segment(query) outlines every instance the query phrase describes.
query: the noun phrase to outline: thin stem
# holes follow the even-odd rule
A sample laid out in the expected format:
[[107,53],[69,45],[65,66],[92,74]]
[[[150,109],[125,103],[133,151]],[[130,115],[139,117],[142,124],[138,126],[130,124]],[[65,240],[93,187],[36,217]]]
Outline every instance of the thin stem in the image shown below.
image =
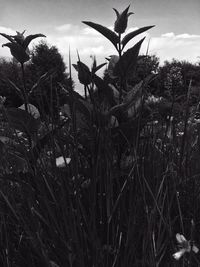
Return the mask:
[[27,113],[28,111],[28,98],[26,86],[25,76],[24,67],[24,63],[21,63],[22,76],[22,80],[23,84],[22,93],[23,94],[25,109]]
[[[28,114],[28,98],[26,84],[25,78],[24,63],[21,63],[22,77],[23,85],[22,89],[22,93],[24,100],[25,110]],[[32,145],[32,142],[31,137],[29,133],[27,133],[28,141],[29,145],[29,149],[31,149]]]
[[180,155],[180,159],[179,166],[180,174],[182,174],[182,165],[184,157],[185,147],[187,139],[187,128],[188,124],[189,110],[189,101],[191,88],[192,82],[192,80],[190,80],[190,81],[187,94],[186,113],[185,111],[184,131],[182,132],[184,133],[182,139]]
[[[121,74],[120,75],[120,81],[119,96],[119,103],[123,102],[122,101],[123,84],[123,78]],[[119,37],[118,46],[119,60],[121,60],[122,54],[121,38],[121,34],[119,32],[118,39]],[[123,67],[124,66],[120,66],[121,71]]]

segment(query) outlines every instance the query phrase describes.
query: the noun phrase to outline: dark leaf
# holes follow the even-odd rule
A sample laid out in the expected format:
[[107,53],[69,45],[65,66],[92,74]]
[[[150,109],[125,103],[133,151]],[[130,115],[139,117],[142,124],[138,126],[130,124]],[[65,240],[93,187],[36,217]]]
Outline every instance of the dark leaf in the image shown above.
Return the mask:
[[133,38],[138,35],[146,31],[155,26],[154,24],[153,26],[149,26],[143,27],[134,31],[133,31],[129,33],[123,38],[122,42],[123,48],[124,48],[127,43]]
[[22,45],[24,46],[22,47],[26,50],[31,41],[36,38],[41,37],[47,37],[45,35],[41,34],[33,34],[35,35],[30,35],[26,37]]
[[106,27],[102,26],[102,25],[87,21],[81,21],[85,24],[91,27],[102,34],[103,35],[109,40],[113,43],[113,44],[117,49],[117,45],[119,41],[118,36],[112,31]]
[[134,72],[137,62],[137,60],[141,45],[145,38],[143,38],[131,48],[126,51],[118,61],[116,64],[113,72],[114,76],[125,77],[126,77]]
[[12,37],[6,34],[2,33],[0,33],[0,35],[1,35],[6,38],[12,43],[14,43],[14,41]]
[[95,73],[99,70],[108,63],[103,63],[93,68],[93,73]]

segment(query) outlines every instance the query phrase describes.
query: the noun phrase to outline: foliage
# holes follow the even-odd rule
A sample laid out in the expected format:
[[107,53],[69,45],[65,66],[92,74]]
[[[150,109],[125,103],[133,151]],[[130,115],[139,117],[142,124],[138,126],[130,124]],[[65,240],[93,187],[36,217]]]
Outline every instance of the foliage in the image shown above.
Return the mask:
[[[0,158],[0,262],[2,266],[39,266],[57,267],[64,266],[80,266],[84,267],[101,266],[181,266],[199,266],[199,197],[199,134],[200,130],[199,117],[199,106],[192,99],[193,78],[197,87],[199,66],[177,62],[167,63],[158,69],[158,58],[149,56],[138,56],[143,39],[124,52],[125,45],[137,35],[151,28],[151,26],[144,27],[122,38],[121,34],[126,30],[129,15],[127,7],[122,13],[116,12],[115,32],[93,22],[83,22],[95,29],[112,42],[118,54],[109,58],[107,78],[102,79],[95,72],[105,64],[97,65],[95,57],[91,70],[80,59],[79,53],[77,64],[72,64],[78,73],[78,77],[85,90],[85,97],[74,91],[71,74],[66,84],[65,66],[57,49],[42,43],[33,50],[32,61],[26,63],[22,62],[20,68],[14,63],[1,62],[0,72],[6,85],[17,94],[23,104],[20,108],[7,106],[4,97],[0,97],[0,152],[5,156]],[[60,105],[55,116],[42,116],[42,109],[37,110],[29,104],[36,96],[40,97],[45,89],[48,93],[49,88],[58,92],[57,87],[62,91],[64,101]],[[16,69],[16,81],[6,79],[6,74]],[[10,40],[19,43],[23,34],[18,33]],[[177,98],[181,92],[183,87],[185,96],[183,101]],[[47,103],[52,108],[52,102],[56,96],[52,94]]]
[[22,64],[23,64],[29,60],[30,58],[28,48],[29,45],[32,40],[39,37],[44,37],[46,36],[42,34],[38,34],[30,35],[25,38],[24,35],[25,31],[21,32],[23,33],[17,32],[16,31],[17,35],[13,36],[2,33],[0,33],[0,35],[1,35],[10,41],[11,42],[2,45],[3,47],[5,46],[9,48],[12,55],[16,60]]
[[200,67],[198,64],[194,64],[184,61],[179,61],[174,59],[172,62],[166,61],[163,66],[160,67],[158,71],[158,87],[163,89],[162,90],[161,94],[168,94],[173,95],[173,93],[177,96],[187,95],[187,90],[190,82],[192,79],[192,86],[196,87],[200,86],[199,74],[200,72]]
[[[34,89],[31,96],[31,103],[37,106],[42,114],[47,114],[51,116],[57,116],[58,111],[59,107],[64,100],[62,91],[59,85],[60,83],[67,87],[69,86],[69,80],[64,61],[61,55],[56,47],[48,45],[46,42],[41,42],[35,46],[31,52],[32,55],[30,64],[26,66],[27,76],[27,84],[34,85],[32,84],[37,84],[37,88]],[[40,79],[40,77],[43,77],[39,84],[37,83]]]
[[14,60],[10,61],[6,61],[5,59],[1,58],[0,61],[0,95],[6,97],[6,106],[12,106],[16,107],[20,106],[23,102],[16,91],[13,88],[10,84],[10,81],[14,82],[15,85],[19,87],[23,85],[22,84],[20,74],[20,69],[18,65]]
[[47,72],[52,69],[56,69],[52,82],[55,83],[62,82],[66,79],[67,79],[66,67],[62,57],[58,50],[55,46],[51,46],[46,43],[47,42],[41,41],[40,43],[35,46],[31,52],[32,56],[31,59],[31,63],[29,67],[32,74],[36,76],[37,77],[31,77],[35,82],[39,77]]
[[[55,46],[49,46],[46,42],[42,42],[36,45],[32,51],[30,51],[31,55],[31,59],[24,67],[26,74],[25,84],[28,95],[29,93],[28,101],[34,105],[39,109],[42,116],[46,114],[51,115],[52,110],[54,114],[58,113],[58,107],[65,102],[65,98],[61,89],[58,83],[64,84],[62,86],[68,87],[70,82],[66,71],[66,67],[62,57],[58,50]],[[18,63],[14,60],[10,61],[6,61],[2,59],[0,65],[0,70],[1,80],[0,78],[1,92],[0,90],[2,96],[6,96],[6,101],[5,106],[18,107],[22,105],[24,101],[20,95],[23,87],[23,78]],[[50,107],[49,103],[52,103],[52,107]]]

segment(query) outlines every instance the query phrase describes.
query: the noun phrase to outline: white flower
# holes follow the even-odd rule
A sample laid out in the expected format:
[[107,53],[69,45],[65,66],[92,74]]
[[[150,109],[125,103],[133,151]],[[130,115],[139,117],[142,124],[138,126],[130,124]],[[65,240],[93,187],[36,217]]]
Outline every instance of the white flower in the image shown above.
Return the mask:
[[148,98],[146,99],[146,103],[149,104],[154,104],[159,103],[164,99],[161,97],[157,97],[153,95],[152,95],[148,96]]
[[59,265],[57,265],[54,261],[50,261],[50,267],[59,267]]
[[56,158],[56,165],[59,169],[60,168],[66,167],[66,163],[68,166],[69,162],[70,164],[71,158],[64,158],[63,156],[59,156],[61,157]]
[[173,254],[173,257],[177,260],[179,260],[184,254],[186,252],[185,249],[182,249],[177,252]]
[[180,250],[173,254],[173,257],[177,260],[178,260],[187,252],[191,252],[191,250],[196,253],[200,252],[199,251],[198,247],[197,246],[193,244],[191,246],[191,241],[189,240],[188,242],[184,236],[178,233],[176,235],[177,242],[179,243]]

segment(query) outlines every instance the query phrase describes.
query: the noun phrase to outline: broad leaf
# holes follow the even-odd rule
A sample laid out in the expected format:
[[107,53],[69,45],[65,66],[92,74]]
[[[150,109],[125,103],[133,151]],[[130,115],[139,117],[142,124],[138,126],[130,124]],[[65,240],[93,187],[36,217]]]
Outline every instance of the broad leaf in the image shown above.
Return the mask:
[[122,43],[122,48],[124,48],[127,43],[133,38],[138,35],[146,31],[155,26],[154,24],[153,26],[149,26],[143,27],[129,33],[123,38]]
[[137,60],[141,45],[145,38],[143,38],[131,48],[126,51],[118,61],[116,64],[113,72],[114,76],[123,77],[125,78],[126,77],[130,74],[131,74],[135,71],[136,63],[137,65]]
[[91,27],[102,34],[103,35],[111,42],[112,42],[115,47],[117,48],[117,45],[119,41],[117,34],[115,33],[111,30],[106,27],[102,26],[102,25],[87,21],[81,21],[85,24]]

